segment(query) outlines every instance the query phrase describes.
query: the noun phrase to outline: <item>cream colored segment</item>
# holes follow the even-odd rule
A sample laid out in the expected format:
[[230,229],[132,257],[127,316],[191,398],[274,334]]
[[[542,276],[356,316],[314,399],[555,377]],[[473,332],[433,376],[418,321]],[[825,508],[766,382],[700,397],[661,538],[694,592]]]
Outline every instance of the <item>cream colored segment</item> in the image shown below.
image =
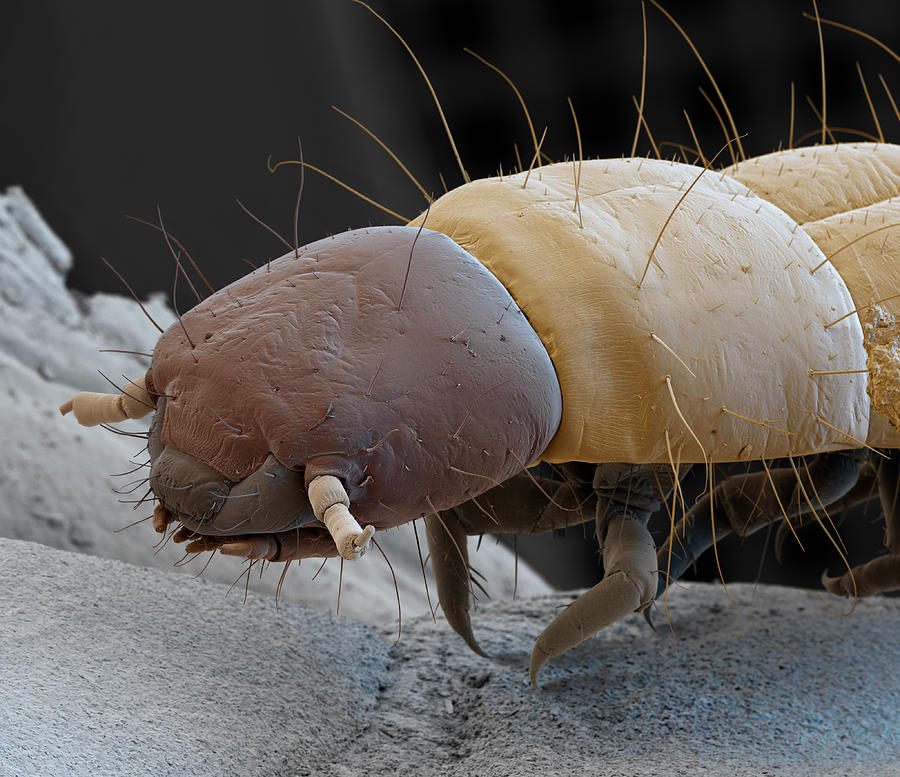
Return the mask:
[[900,145],[872,143],[848,143],[842,144],[806,147],[776,152],[743,161],[723,171],[784,211],[800,224],[825,218],[842,212],[865,207],[900,194]]
[[[524,175],[477,181],[450,192],[432,205],[427,226],[447,234],[487,266],[508,289],[541,338],[557,370],[563,395],[563,420],[559,431],[541,458],[550,461],[667,462],[666,430],[684,462],[742,460],[857,445],[816,420],[817,416],[853,437],[865,438],[870,420],[864,380],[821,387],[807,372],[836,352],[831,362],[840,370],[865,361],[860,325],[855,316],[827,329],[825,325],[853,303],[837,271],[827,265],[813,275],[809,271],[824,257],[809,237],[786,214],[721,173],[705,172],[675,210],[675,205],[703,168],[647,159],[585,161],[582,170],[580,196],[584,229],[578,227],[571,165],[551,165],[534,172],[523,190]],[[652,265],[640,289],[637,285],[658,235],[671,213],[672,217],[653,253],[661,269]]]
[[[809,234],[844,280],[857,307],[900,293],[900,196],[865,207],[841,213],[803,225],[803,229]],[[900,318],[900,298],[884,300],[881,305],[884,310]]]
[[[880,308],[888,313],[900,319],[900,297],[889,299],[892,295],[900,293],[900,198],[896,198],[806,224],[803,228],[817,244],[847,285],[856,309],[881,299]],[[900,447],[900,435],[882,414],[872,413],[867,443],[876,447]],[[852,375],[816,376],[816,380],[833,381],[854,379]],[[864,361],[855,368],[867,367]],[[829,366],[822,366],[821,370],[830,370]]]
[[[708,170],[697,180],[703,168],[667,160],[658,160],[641,157],[602,160],[587,160],[583,162],[579,193],[581,197],[594,199],[598,205],[602,204],[602,198],[625,190],[661,187],[683,191],[696,181],[692,191],[708,191],[731,195],[746,195],[750,193],[748,187],[734,180],[723,171]],[[554,164],[533,170],[527,186],[530,193],[539,197],[564,203],[567,199],[576,221],[574,176],[571,165]],[[518,180],[520,186],[526,175],[520,173],[513,176],[504,176],[511,181]]]

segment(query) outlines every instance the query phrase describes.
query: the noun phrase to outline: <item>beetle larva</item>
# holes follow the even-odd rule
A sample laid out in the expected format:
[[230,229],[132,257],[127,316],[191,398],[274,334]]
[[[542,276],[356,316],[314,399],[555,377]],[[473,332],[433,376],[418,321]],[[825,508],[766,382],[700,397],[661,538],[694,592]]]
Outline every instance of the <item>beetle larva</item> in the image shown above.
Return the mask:
[[[870,446],[895,447],[895,361],[890,262],[867,245],[882,247],[870,222],[889,219],[900,178],[900,147],[856,144],[781,152],[720,172],[674,162],[640,159],[585,161],[579,182],[568,165],[546,165],[537,173],[476,181],[451,191],[408,227],[355,230],[310,244],[253,271],[200,303],[160,337],[146,379],[115,399],[81,394],[62,407],[86,423],[141,416],[157,405],[151,440],[151,479],[164,525],[176,519],[198,547],[281,561],[312,555],[362,556],[374,532],[459,506],[535,462],[628,463],[640,473],[659,465],[775,459]],[[532,668],[611,621],[650,604],[658,588],[656,550],[644,524],[624,508],[606,519],[606,579],[556,618],[537,642]],[[453,565],[452,554],[439,552],[443,535],[461,556],[460,533],[444,523],[443,532],[429,531],[435,563]],[[810,163],[820,172],[803,190],[791,185]],[[531,517],[512,527],[515,511],[500,519],[506,530],[528,531]]]
[[[466,535],[492,531],[541,532],[582,520],[584,507],[595,509],[606,577],[555,618],[537,639],[530,666],[533,682],[545,661],[632,611],[645,610],[694,556],[730,530],[743,534],[775,520],[816,521],[829,505],[852,502],[874,476],[860,448],[876,453],[890,554],[824,583],[833,592],[862,595],[900,586],[900,531],[889,486],[898,482],[896,455],[876,450],[898,448],[900,365],[893,266],[900,187],[900,148],[882,143],[827,145],[822,144],[744,160],[723,169],[635,157],[540,166],[540,143],[528,171],[469,182],[438,199],[407,226],[353,230],[295,249],[200,302],[159,338],[147,376],[114,398],[80,394],[61,407],[86,424],[140,417],[156,409],[149,439],[158,531],[177,521],[176,540],[191,540],[187,548],[284,562],[313,555],[358,560],[378,531],[424,517],[442,607],[453,628],[479,652],[470,624]],[[709,497],[683,512],[678,547],[673,507],[671,539],[658,551],[646,527],[651,514],[670,498],[677,503],[682,464],[707,467]],[[713,486],[714,463],[761,460],[765,471]],[[750,486],[759,495],[751,509],[739,497]],[[794,457],[816,457],[799,471]]]

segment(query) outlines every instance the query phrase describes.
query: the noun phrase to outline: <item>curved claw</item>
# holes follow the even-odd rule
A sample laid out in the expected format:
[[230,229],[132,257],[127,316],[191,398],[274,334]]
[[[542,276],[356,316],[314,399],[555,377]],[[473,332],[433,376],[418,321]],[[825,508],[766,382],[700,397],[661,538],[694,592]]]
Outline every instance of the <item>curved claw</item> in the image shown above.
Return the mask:
[[775,558],[779,566],[783,566],[783,552],[785,543],[790,532],[791,527],[785,519],[779,525],[776,531],[773,548]]
[[610,518],[603,549],[606,575],[602,581],[581,595],[557,616],[537,638],[531,655],[530,676],[532,684],[537,688],[539,672],[549,659],[573,647],[595,633],[621,619],[630,613],[646,608],[652,602],[656,589],[657,575],[656,549],[648,529],[638,520],[622,514]]
[[616,622],[641,607],[642,595],[641,586],[633,580],[623,571],[616,571],[577,598],[551,622],[538,637],[532,651],[530,663],[530,676],[532,684],[538,689],[537,677],[541,669],[551,657],[558,655],[573,647],[600,630]]
[[447,511],[439,516],[431,515],[425,516],[426,536],[440,604],[449,625],[465,642],[472,651],[483,657],[489,657],[476,640],[472,628],[469,610],[469,597],[473,594],[468,566],[468,551],[466,533],[460,521]]
[[831,594],[839,596],[851,596],[851,592],[846,590],[845,583],[843,575],[837,576],[829,576],[826,569],[822,574],[820,580],[823,587]]
[[832,577],[827,574],[827,570],[823,572],[821,580],[823,586],[826,590],[835,595],[849,597],[866,597],[882,592],[900,589],[900,555],[887,554],[877,557],[862,565],[853,568],[852,572],[847,572],[839,576]]

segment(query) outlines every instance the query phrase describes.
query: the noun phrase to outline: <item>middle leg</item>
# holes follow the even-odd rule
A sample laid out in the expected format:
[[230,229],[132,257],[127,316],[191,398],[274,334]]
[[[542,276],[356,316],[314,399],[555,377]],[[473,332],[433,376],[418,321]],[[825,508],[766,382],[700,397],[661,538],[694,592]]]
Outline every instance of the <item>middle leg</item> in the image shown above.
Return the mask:
[[819,454],[807,467],[780,467],[731,478],[718,485],[711,495],[707,493],[695,503],[674,529],[657,554],[658,566],[665,573],[659,576],[656,598],[663,595],[669,582],[676,580],[712,545],[732,532],[746,536],[779,519],[799,522],[814,518],[813,513],[836,502],[846,495],[856,483],[861,465],[865,462],[865,451],[850,450]]

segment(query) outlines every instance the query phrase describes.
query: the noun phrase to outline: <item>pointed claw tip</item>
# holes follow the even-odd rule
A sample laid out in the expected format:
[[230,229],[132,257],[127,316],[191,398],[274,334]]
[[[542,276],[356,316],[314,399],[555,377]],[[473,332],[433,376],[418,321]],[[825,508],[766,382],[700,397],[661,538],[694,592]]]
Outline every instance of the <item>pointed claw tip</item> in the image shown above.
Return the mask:
[[823,587],[828,592],[836,596],[851,596],[851,591],[847,590],[846,584],[842,581],[842,576],[829,576],[827,569],[823,571],[820,579]]
[[490,655],[480,647],[480,646],[472,634],[464,636],[464,640],[469,648],[478,655],[484,658],[490,658]]
[[541,670],[552,655],[540,647],[539,643],[535,642],[531,655],[529,671],[531,683],[535,688],[540,690],[540,686],[538,682],[538,678]]

